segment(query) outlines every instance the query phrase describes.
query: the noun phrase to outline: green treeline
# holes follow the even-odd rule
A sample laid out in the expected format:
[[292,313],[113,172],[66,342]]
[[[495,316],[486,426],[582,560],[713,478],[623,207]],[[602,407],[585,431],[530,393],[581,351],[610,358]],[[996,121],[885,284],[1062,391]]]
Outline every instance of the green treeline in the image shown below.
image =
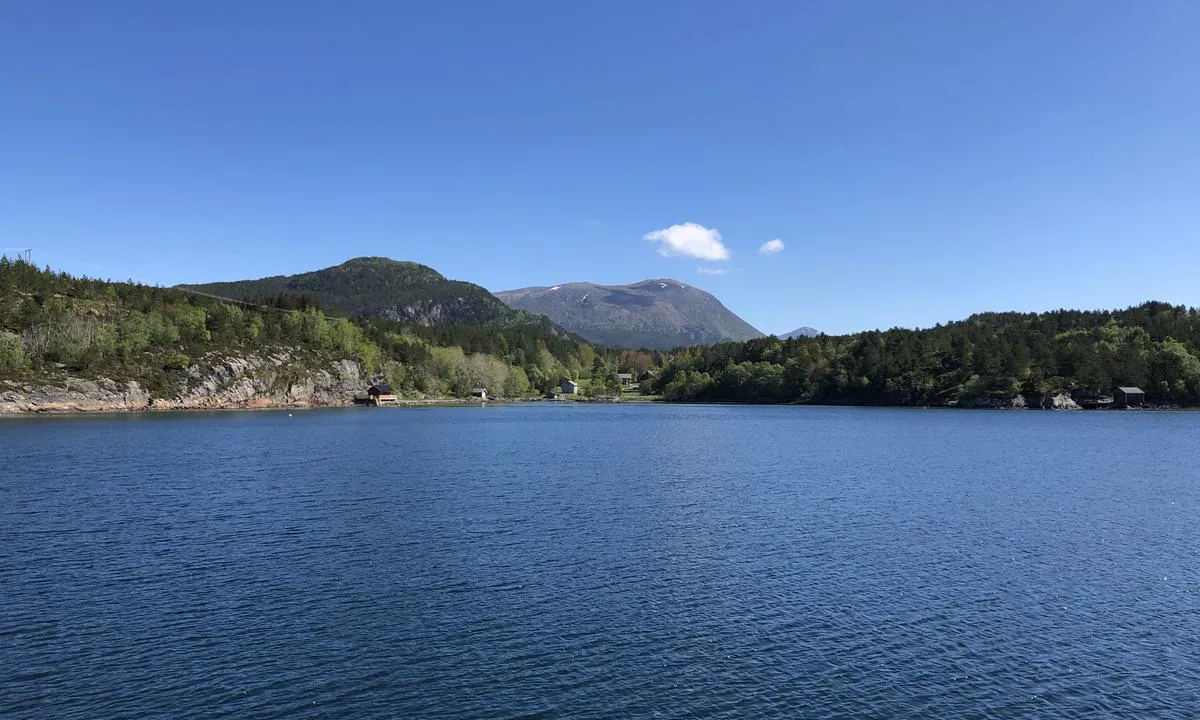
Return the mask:
[[0,377],[28,377],[52,370],[95,376],[137,379],[157,395],[170,396],[185,382],[188,369],[211,353],[259,352],[279,348],[292,349],[293,362],[317,365],[339,358],[359,361],[367,374],[385,377],[399,394],[417,397],[466,396],[475,387],[485,387],[494,394],[517,397],[551,389],[563,376],[584,377],[596,372],[613,375],[620,355],[601,352],[558,331],[547,332],[541,318],[528,324],[419,326],[381,320],[357,321],[324,313],[312,297],[284,293],[262,299],[263,303],[236,303],[180,290],[78,278],[0,257]]
[[490,394],[517,397],[552,391],[563,377],[584,380],[588,395],[616,395],[620,390],[617,372],[643,376],[641,392],[679,401],[916,405],[968,404],[988,398],[1043,397],[1063,392],[1108,395],[1118,385],[1138,385],[1155,404],[1200,405],[1200,310],[1154,302],[1115,312],[1059,311],[1039,314],[987,313],[935,328],[781,340],[775,337],[663,353],[601,349],[565,334],[543,318],[514,315],[501,322],[425,326],[377,318],[352,320],[323,311],[316,296],[282,291],[241,304],[181,290],[79,278],[0,257],[0,378],[36,378],[49,372],[134,379],[162,398],[178,392],[210,356],[289,349],[290,363],[318,367],[340,359],[355,359],[368,375],[385,378],[399,394],[412,397],[468,396],[474,387],[486,387]]
[[297,275],[183,286],[189,289],[224,298],[254,302],[273,297],[299,296],[327,311],[351,318],[385,316],[413,321],[422,317],[432,319],[436,310],[441,322],[453,324],[493,324],[520,321],[516,313],[482,287],[465,282],[449,280],[433,269],[419,264],[378,257],[354,258],[338,266]]
[[643,384],[642,392],[660,393],[670,400],[758,402],[766,403],[797,402],[835,404],[934,405],[965,403],[984,398],[1010,398],[1018,394],[1044,397],[1061,392],[1111,393],[1115,385],[1141,386],[1152,404],[1200,405],[1200,310],[1152,302],[1117,312],[1059,311],[1039,314],[989,313],[925,330],[892,329],[839,337],[822,336],[784,340],[772,337],[713,347],[680,350],[671,354],[655,380]]

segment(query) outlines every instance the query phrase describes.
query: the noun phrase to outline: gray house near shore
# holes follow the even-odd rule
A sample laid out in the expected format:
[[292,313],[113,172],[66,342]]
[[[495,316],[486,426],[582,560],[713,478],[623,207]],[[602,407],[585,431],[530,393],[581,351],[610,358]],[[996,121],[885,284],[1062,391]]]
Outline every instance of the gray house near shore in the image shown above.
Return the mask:
[[560,383],[560,392],[563,394],[573,395],[578,393],[578,383],[569,379],[563,378]]
[[1145,400],[1145,394],[1143,390],[1137,387],[1126,386],[1128,387],[1117,387],[1114,392],[1114,400],[1116,404],[1128,406],[1140,406],[1144,404]]

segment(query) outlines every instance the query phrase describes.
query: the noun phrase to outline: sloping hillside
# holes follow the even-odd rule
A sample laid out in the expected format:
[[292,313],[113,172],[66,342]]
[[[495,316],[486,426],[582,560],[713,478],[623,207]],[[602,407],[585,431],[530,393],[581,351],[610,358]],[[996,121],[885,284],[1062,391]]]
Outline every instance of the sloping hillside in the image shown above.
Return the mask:
[[616,371],[591,347],[558,331],[543,333],[537,324],[430,326],[398,323],[379,317],[366,319],[331,316],[313,306],[295,308],[292,296],[259,303],[228,301],[186,290],[76,278],[0,257],[0,413],[18,411],[343,404],[364,391],[367,383],[384,378],[401,397],[415,401],[469,396],[474,387],[486,387],[492,396],[519,397],[553,388],[562,376],[583,377],[596,369]]
[[652,279],[628,285],[604,286],[588,283],[572,283],[547,287],[533,287],[495,293],[498,297],[511,307],[543,315],[565,329],[593,342],[619,347],[632,348],[670,349],[678,346],[705,345],[763,337],[761,333],[729,310],[711,294],[672,279]]
[[312,297],[320,307],[353,317],[384,318],[392,321],[425,325],[460,324],[480,324],[517,320],[516,315],[486,289],[470,283],[450,280],[431,268],[420,264],[377,257],[364,257],[350,260],[337,266],[295,275],[266,277],[260,279],[183,285],[179,287],[220,297],[248,301],[266,301],[276,296],[293,295]]

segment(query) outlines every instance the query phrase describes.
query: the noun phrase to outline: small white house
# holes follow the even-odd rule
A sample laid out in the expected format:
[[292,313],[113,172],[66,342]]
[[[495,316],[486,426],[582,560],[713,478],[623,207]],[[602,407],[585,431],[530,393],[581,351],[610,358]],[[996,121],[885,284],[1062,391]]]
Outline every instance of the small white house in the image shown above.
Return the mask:
[[573,395],[578,393],[578,383],[569,379],[565,378],[561,380],[560,387],[560,392],[563,394]]
[[472,391],[472,396],[480,399],[486,401],[487,399],[487,392],[486,388],[474,388]]

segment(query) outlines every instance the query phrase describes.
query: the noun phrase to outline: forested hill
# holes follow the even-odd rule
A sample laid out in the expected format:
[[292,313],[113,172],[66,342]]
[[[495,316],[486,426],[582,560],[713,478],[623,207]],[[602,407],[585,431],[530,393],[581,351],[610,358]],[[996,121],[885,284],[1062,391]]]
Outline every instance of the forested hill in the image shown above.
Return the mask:
[[964,321],[922,330],[892,329],[838,337],[824,336],[783,340],[774,337],[707,348],[695,348],[672,355],[648,392],[662,392],[668,399],[755,402],[799,402],[843,404],[935,405],[979,403],[1022,395],[1043,398],[1060,393],[1111,394],[1115,386],[1133,385],[1143,388],[1152,404],[1200,405],[1200,310],[1153,301],[1124,310],[1091,312],[1063,310],[1038,314],[998,313],[977,314]]
[[[201,392],[251,403],[272,392],[273,402],[291,402],[300,388],[309,388],[303,402],[347,401],[354,393],[362,394],[369,379],[386,379],[399,395],[416,399],[467,396],[473,387],[486,387],[492,395],[516,397],[549,390],[563,377],[587,377],[597,370],[615,378],[615,359],[574,338],[530,324],[425,326],[377,317],[367,319],[332,316],[289,295],[277,296],[274,304],[241,304],[177,289],[78,278],[0,257],[0,396],[9,395],[13,406],[38,388],[80,387],[76,380],[103,384],[119,397],[139,397],[143,403],[161,399],[176,406]],[[314,383],[329,390],[325,395],[309,393]]]
[[[268,277],[260,279],[183,285],[178,287],[220,297],[255,302],[268,302],[279,296],[302,296],[310,298],[320,307],[354,318],[383,318],[391,321],[424,325],[541,323],[541,319],[516,313],[485,289],[472,283],[449,280],[433,269],[420,264],[377,257],[364,257],[350,260],[340,265],[297,275]],[[546,322],[543,328],[549,331],[552,325]]]

